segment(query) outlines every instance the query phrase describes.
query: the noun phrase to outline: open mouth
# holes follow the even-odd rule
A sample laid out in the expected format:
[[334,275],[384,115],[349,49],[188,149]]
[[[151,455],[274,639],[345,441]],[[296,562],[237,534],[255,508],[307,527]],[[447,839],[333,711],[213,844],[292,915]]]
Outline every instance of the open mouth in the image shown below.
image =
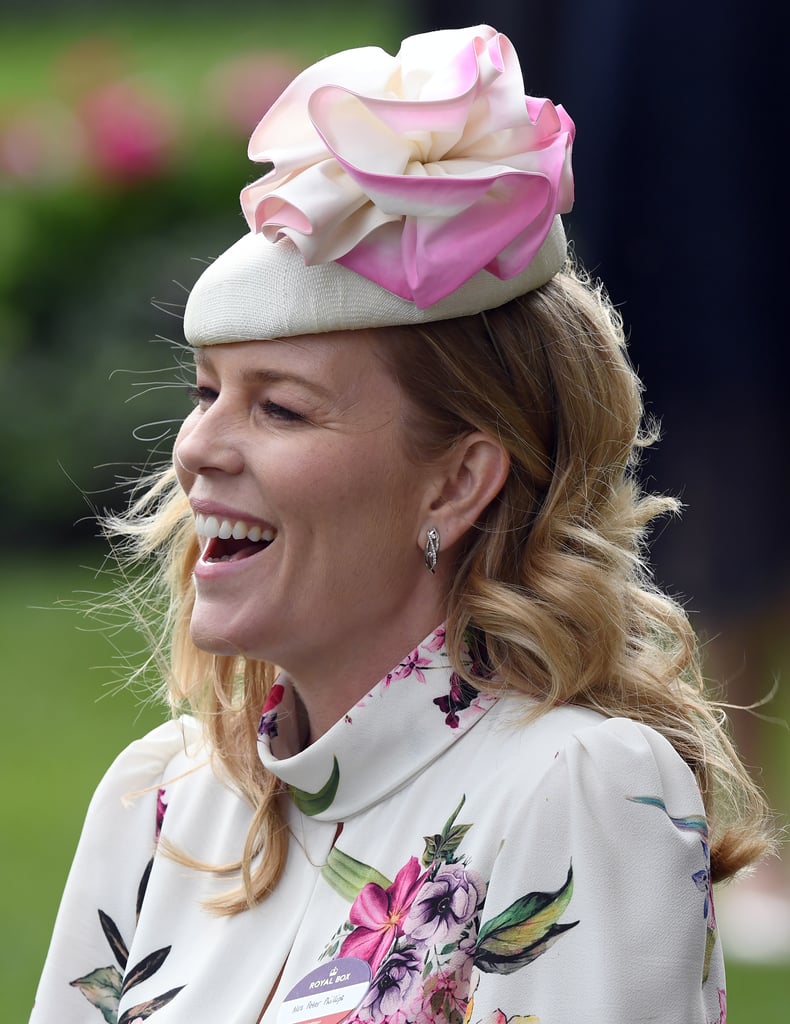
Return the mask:
[[250,524],[242,520],[231,520],[200,514],[196,514],[195,525],[198,536],[207,539],[201,555],[201,560],[206,563],[226,561],[235,561],[250,557],[268,547],[275,538],[276,532],[273,528],[256,524]]

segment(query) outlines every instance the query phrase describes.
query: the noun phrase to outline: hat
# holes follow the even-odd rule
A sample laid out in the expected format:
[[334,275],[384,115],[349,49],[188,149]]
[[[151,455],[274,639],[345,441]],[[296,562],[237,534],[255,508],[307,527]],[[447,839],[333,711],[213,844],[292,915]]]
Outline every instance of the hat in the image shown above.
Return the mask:
[[570,157],[575,128],[562,106],[525,95],[518,58],[510,41],[487,25],[411,36],[394,57],[373,46],[331,55],[302,72],[271,107],[252,134],[248,153],[254,161],[271,164],[271,169],[241,192],[241,203],[250,231],[209,266],[190,292],[183,326],[187,341],[196,346],[450,319],[491,309],[545,283],[562,267],[567,249],[560,216],[574,203]]

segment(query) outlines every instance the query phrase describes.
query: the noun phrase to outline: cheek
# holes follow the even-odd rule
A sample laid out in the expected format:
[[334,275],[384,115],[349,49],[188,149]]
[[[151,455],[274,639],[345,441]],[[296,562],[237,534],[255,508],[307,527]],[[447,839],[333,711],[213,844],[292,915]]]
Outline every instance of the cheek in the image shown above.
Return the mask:
[[331,525],[344,536],[380,536],[382,543],[402,532],[412,533],[418,499],[411,469],[391,446],[384,443],[379,446],[362,445],[339,461],[317,460],[312,471],[303,473],[300,485],[305,492],[305,498],[320,515],[325,525]]

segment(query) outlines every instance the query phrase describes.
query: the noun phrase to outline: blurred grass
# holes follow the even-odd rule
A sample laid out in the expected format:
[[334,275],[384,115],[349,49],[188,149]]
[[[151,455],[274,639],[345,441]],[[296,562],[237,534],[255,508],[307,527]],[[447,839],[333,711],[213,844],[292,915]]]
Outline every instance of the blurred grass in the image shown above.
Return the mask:
[[[105,588],[109,579],[79,566],[99,567],[104,553],[99,544],[91,549],[44,553],[39,559],[6,557],[0,585],[0,617],[5,668],[5,725],[0,761],[4,790],[0,828],[0,875],[5,881],[0,898],[4,937],[0,969],[0,989],[4,997],[3,1021],[25,1021],[29,1013],[64,881],[91,793],[108,764],[124,745],[163,719],[163,709],[141,704],[141,695],[117,688],[125,667],[109,640],[73,611],[56,605]],[[728,964],[730,1024],[787,1024],[790,1004],[790,965],[750,965]],[[133,652],[138,641],[132,630],[113,639],[113,644]]]
[[[3,1021],[27,1021],[62,889],[90,796],[102,773],[123,746],[164,718],[164,711],[143,707],[129,690],[113,694],[121,670],[112,647],[102,635],[84,629],[85,623],[73,612],[55,606],[58,600],[74,599],[76,590],[97,590],[97,579],[79,563],[100,565],[101,553],[75,550],[34,559],[7,560],[0,581],[0,636],[4,658],[4,733],[0,751],[0,776],[4,780],[0,832],[0,918],[3,923],[3,955],[0,959],[0,988],[5,1006]],[[116,638],[133,651],[133,636]]]
[[164,4],[158,11],[132,9],[124,4],[101,12],[75,12],[66,18],[30,19],[6,16],[2,21],[3,59],[0,63],[0,104],[15,103],[57,93],[64,54],[74,45],[81,47],[95,39],[116,43],[121,53],[134,56],[134,70],[164,84],[173,95],[187,101],[200,102],[193,89],[207,69],[225,57],[238,56],[251,51],[282,51],[308,63],[341,49],[373,44],[397,50],[404,20],[396,5],[323,4],[315,0],[291,6],[267,6],[265,10],[235,10],[231,2],[224,17],[218,17],[214,4],[203,10],[169,11]]

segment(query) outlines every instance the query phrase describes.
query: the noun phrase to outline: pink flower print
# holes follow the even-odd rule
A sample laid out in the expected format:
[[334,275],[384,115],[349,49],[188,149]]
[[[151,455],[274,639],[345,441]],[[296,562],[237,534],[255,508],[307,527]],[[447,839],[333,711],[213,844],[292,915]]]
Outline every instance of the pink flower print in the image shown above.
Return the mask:
[[374,974],[382,963],[394,942],[403,932],[403,922],[427,874],[420,874],[420,866],[416,857],[411,857],[398,873],[392,885],[385,890],[376,883],[369,883],[364,886],[352,905],[349,915],[350,922],[357,926],[344,941],[338,956],[355,956],[369,963]]
[[445,864],[441,865],[434,876],[423,885],[413,902],[403,927],[406,935],[413,939],[438,945],[455,940],[463,928],[474,916],[485,894],[485,883],[477,873],[467,869],[461,864]]
[[443,1021],[454,1019],[463,1019],[467,1008],[468,996],[467,988],[451,970],[444,969],[430,975],[426,980],[423,992],[423,1009],[435,1019]]
[[441,651],[445,644],[446,630],[444,626],[439,626],[434,632],[422,645],[423,649],[429,652],[434,653]]
[[423,966],[422,958],[413,946],[400,950],[394,950],[384,962],[374,976],[372,983],[357,1012],[360,1019],[366,1019],[380,1024],[385,1021],[389,1024],[405,1024],[414,1019],[408,1004],[421,994],[421,977]]
[[418,647],[409,654],[391,674],[392,681],[404,679],[416,674],[417,679],[422,683],[426,682],[422,669],[431,666],[431,659],[421,655],[421,648]]
[[262,710],[262,714],[266,714],[277,708],[282,701],[285,692],[282,684],[276,683],[272,686]]
[[155,842],[158,842],[167,808],[167,796],[165,788],[159,788],[157,794],[155,833]]
[[717,991],[719,1003],[719,1017],[709,1021],[708,1024],[727,1024],[727,1020],[726,991],[720,987]]

